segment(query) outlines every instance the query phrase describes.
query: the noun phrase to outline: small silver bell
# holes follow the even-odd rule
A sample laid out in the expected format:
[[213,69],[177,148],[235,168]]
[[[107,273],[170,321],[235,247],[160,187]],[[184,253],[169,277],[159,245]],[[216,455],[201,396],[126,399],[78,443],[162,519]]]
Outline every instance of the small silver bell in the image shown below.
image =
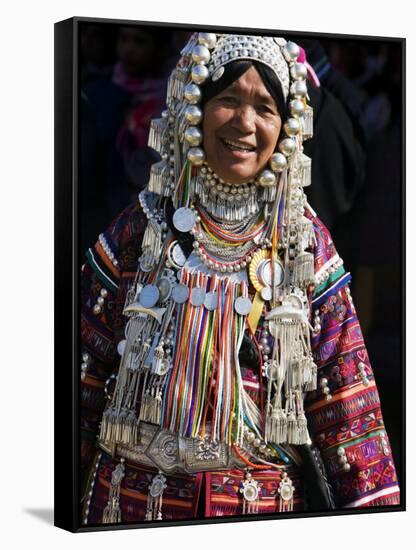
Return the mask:
[[290,137],[294,137],[295,136],[299,133],[301,126],[299,120],[295,118],[289,118],[285,124],[284,125],[284,130],[286,134]]
[[186,141],[193,147],[195,147],[201,144],[202,140],[202,134],[201,130],[197,127],[193,126],[189,126],[191,127],[186,128],[184,136]]
[[297,61],[298,55],[299,57],[300,51],[299,47],[296,43],[288,41],[290,42],[287,42],[283,49],[283,52],[285,57],[288,62],[292,62]]
[[198,106],[194,105],[188,105],[185,110],[184,114],[186,119],[190,124],[195,125],[199,124],[202,121],[203,115],[202,111]]
[[271,157],[269,163],[271,168],[273,172],[277,172],[279,173],[283,171],[287,166],[287,161],[285,156],[281,153],[274,153]]
[[193,48],[192,53],[192,59],[195,63],[200,64],[207,64],[209,61],[211,56],[209,51],[207,47],[203,45],[199,44]]
[[278,147],[280,152],[284,154],[287,157],[291,156],[295,151],[296,149],[296,144],[294,140],[290,138],[285,138],[279,143]]
[[204,65],[200,64],[193,66],[191,73],[191,77],[193,81],[197,84],[201,84],[206,81],[207,77],[208,79],[209,73],[208,68]]
[[202,94],[200,89],[199,86],[191,82],[186,85],[184,92],[184,96],[187,101],[191,104],[195,104],[199,102],[201,99]]
[[212,50],[215,46],[217,41],[216,34],[214,33],[199,33],[198,36],[198,43]]
[[302,116],[305,111],[305,107],[304,102],[299,99],[295,99],[291,101],[290,100],[289,106],[292,116],[297,117]]
[[259,175],[258,180],[259,184],[263,187],[271,187],[276,184],[276,178],[275,174],[271,171],[266,169]]
[[197,166],[201,165],[204,162],[205,158],[205,154],[202,148],[198,147],[193,147],[189,149],[187,153],[187,157],[191,163]]
[[290,69],[290,73],[293,80],[302,80],[306,79],[307,75],[307,69],[305,64],[303,63],[295,63]]

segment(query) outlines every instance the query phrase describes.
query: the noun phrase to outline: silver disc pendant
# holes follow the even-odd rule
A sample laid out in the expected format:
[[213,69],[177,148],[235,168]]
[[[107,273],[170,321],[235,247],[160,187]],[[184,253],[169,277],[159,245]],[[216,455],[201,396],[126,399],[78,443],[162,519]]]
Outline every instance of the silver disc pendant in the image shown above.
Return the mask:
[[[270,287],[272,286],[272,274],[271,263],[270,258],[259,265],[261,265],[260,270],[259,277],[264,284]],[[280,262],[276,261],[274,263],[274,286],[279,287],[283,283],[284,277],[284,272],[283,267]]]
[[237,298],[234,304],[235,309],[238,314],[244,316],[249,314],[251,310],[252,306],[252,303],[250,299],[246,297],[240,296],[241,297]]
[[205,299],[206,295],[206,291],[202,288],[193,288],[191,293],[190,302],[194,307],[198,307],[204,304]]
[[172,284],[168,277],[161,277],[157,284],[160,294],[160,300],[161,302],[165,302],[171,295],[172,291]]
[[207,293],[205,299],[204,304],[207,310],[212,311],[213,311],[217,308],[218,296],[217,292],[216,291],[212,291]]
[[189,232],[194,226],[196,222],[194,210],[185,207],[181,207],[174,212],[173,219],[173,223],[176,229],[181,232]]
[[259,495],[259,490],[256,482],[250,482],[245,486],[243,491],[243,495],[246,501],[251,502],[253,502],[257,500]]
[[263,287],[260,292],[261,298],[265,301],[270,301],[272,298],[272,291],[271,287],[267,286],[268,287]]
[[157,303],[159,299],[160,293],[158,288],[154,285],[148,284],[142,290],[139,297],[140,303],[144,308],[150,308],[154,307]]
[[174,287],[172,293],[172,297],[175,302],[179,304],[181,304],[187,301],[189,296],[189,291],[188,287],[182,284],[178,284],[178,285]]
[[176,242],[173,246],[172,248],[171,255],[173,261],[179,268],[184,266],[185,262],[186,262],[186,258],[180,245]]

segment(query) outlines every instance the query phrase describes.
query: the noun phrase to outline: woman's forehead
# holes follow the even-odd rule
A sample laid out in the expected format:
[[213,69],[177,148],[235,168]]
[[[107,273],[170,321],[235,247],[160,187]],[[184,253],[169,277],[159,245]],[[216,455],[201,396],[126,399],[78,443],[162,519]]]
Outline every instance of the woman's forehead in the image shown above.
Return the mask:
[[264,101],[269,101],[275,103],[273,98],[267,89],[261,77],[255,68],[256,67],[250,67],[249,69],[227,87],[224,91],[236,93],[244,95],[245,94],[253,96],[257,99]]

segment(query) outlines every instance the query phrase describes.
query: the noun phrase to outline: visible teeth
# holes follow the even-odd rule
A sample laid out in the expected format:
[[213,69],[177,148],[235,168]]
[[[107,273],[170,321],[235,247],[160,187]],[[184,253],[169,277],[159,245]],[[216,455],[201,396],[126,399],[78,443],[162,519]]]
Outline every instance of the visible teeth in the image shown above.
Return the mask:
[[245,147],[228,140],[224,139],[224,141],[228,146],[237,150],[250,152],[254,150],[254,147]]

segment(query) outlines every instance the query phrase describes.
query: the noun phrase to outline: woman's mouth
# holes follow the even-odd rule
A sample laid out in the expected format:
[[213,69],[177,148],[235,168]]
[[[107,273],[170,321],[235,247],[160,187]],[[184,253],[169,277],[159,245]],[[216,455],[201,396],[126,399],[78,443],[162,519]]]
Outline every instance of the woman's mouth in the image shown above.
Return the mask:
[[241,142],[223,138],[222,137],[221,141],[226,148],[231,151],[236,153],[245,154],[253,153],[256,149],[255,147],[249,144],[241,143]]

